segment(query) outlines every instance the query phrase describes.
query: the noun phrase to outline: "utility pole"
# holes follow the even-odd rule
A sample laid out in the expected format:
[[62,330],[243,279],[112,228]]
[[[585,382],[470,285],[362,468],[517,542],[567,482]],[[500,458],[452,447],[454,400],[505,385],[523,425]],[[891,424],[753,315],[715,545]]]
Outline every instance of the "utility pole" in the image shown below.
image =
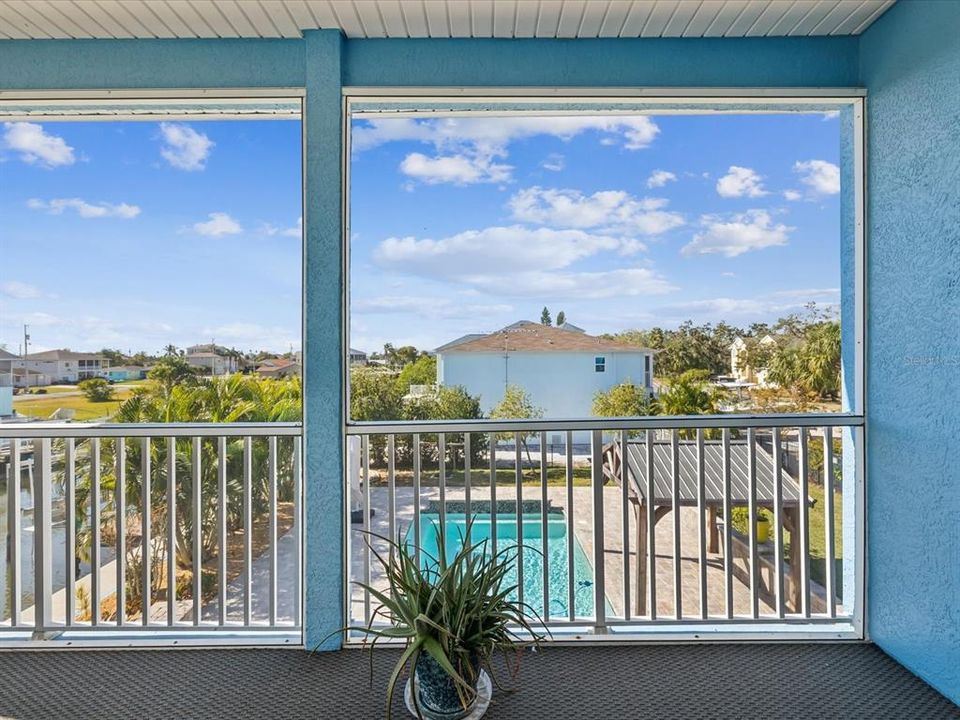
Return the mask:
[[28,346],[30,338],[28,331],[28,325],[24,323],[23,328],[23,335],[24,339],[23,348],[23,357],[25,358],[28,353]]

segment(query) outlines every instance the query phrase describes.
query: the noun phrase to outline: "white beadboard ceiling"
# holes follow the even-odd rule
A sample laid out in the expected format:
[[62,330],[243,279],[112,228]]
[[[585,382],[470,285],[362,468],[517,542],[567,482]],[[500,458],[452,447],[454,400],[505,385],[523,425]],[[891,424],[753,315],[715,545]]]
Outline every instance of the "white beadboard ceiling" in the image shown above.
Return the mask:
[[139,38],[298,38],[304,29],[340,29],[350,38],[465,37],[491,38],[726,37],[837,35],[859,34],[893,4],[895,0],[0,0],[0,39]]

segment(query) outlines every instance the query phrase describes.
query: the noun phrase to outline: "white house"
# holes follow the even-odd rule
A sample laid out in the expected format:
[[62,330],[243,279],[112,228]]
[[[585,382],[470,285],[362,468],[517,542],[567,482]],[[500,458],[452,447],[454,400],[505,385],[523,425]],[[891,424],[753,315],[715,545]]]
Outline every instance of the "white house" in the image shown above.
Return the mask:
[[645,387],[652,393],[654,351],[621,342],[591,336],[579,329],[565,329],[522,320],[493,333],[466,335],[436,349],[438,385],[463,386],[470,395],[479,396],[482,412],[487,413],[501,400],[508,385],[518,385],[526,391],[534,405],[541,407],[545,418],[581,418],[591,416],[593,399],[596,393],[628,381]]
[[105,357],[97,354],[75,352],[65,349],[59,349],[34,353],[11,360],[15,386],[25,386],[46,385],[52,383],[75,383],[87,379],[107,377],[109,362]]
[[266,359],[256,368],[256,372],[259,376],[264,378],[279,379],[297,376],[301,374],[302,369],[300,363],[292,360],[281,358],[274,359]]
[[199,352],[187,353],[184,357],[188,364],[199,369],[204,373],[216,376],[234,373],[237,371],[237,362],[234,357],[221,355],[215,352],[197,351]]
[[[766,378],[767,372],[766,368],[753,368],[744,360],[744,354],[748,346],[747,342],[742,338],[738,336],[730,346],[731,373],[736,382],[741,383],[755,384],[763,386],[767,384]],[[776,340],[768,334],[759,339],[759,344],[763,346],[776,345]]]

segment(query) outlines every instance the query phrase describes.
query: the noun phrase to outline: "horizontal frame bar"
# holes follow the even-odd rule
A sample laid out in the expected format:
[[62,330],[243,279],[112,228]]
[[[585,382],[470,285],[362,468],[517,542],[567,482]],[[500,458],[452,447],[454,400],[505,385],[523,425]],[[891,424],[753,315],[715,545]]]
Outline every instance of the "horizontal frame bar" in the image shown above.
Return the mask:
[[380,422],[348,422],[345,427],[346,435],[432,433],[495,432],[516,432],[527,433],[545,431],[672,429],[715,428],[751,428],[846,427],[859,427],[864,425],[864,416],[846,413],[751,415],[646,416],[640,417],[566,419],[550,420],[537,419],[525,420],[497,420]]
[[13,438],[27,439],[42,438],[55,438],[124,437],[128,438],[147,437],[219,437],[268,436],[301,436],[304,424],[298,422],[280,423],[152,423],[132,424],[54,423],[36,423],[13,423],[0,425],[0,439]]

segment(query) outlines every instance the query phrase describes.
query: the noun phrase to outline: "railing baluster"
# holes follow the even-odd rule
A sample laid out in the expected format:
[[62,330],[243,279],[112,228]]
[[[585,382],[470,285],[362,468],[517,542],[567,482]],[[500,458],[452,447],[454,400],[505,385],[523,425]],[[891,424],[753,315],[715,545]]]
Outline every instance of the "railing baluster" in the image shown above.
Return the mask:
[[628,452],[628,433],[625,429],[619,433],[620,453],[621,522],[622,564],[622,586],[624,619],[628,621],[631,617],[630,554],[629,495]]
[[775,568],[775,597],[777,616],[782,619],[785,615],[784,574],[783,511],[782,461],[781,454],[781,436],[779,428],[773,428],[773,501],[775,552],[774,560]]
[[34,639],[41,639],[52,624],[52,482],[52,442],[50,438],[34,439],[34,481],[33,485],[34,557]]
[[638,598],[641,591],[646,592],[647,600],[647,612],[652,620],[657,620],[657,603],[656,580],[657,573],[656,550],[656,510],[655,503],[656,497],[655,474],[655,430],[647,429],[645,434],[646,466],[647,470],[646,487],[646,517],[642,520],[646,522],[646,536],[647,556],[645,560],[647,565],[647,588],[638,588]]
[[807,428],[800,428],[798,444],[798,468],[800,492],[799,507],[799,528],[794,529],[799,538],[799,542],[791,541],[791,553],[796,552],[795,546],[799,546],[800,558],[801,589],[800,598],[800,612],[806,618],[810,618],[810,562],[809,539],[809,507],[808,503],[809,486],[808,433]]
[[447,528],[446,517],[446,439],[444,433],[438,433],[438,470],[439,500],[440,504],[439,511],[439,520],[446,533]]
[[152,601],[151,574],[151,519],[152,512],[151,493],[151,444],[149,436],[141,439],[141,544],[140,549],[141,571],[141,624],[147,627],[150,623],[150,609]]
[[[472,517],[471,496],[472,473],[471,466],[471,434],[468,432],[463,433],[464,449],[464,507],[465,517],[468,521]],[[467,544],[471,544],[471,537],[472,531],[467,535]]]
[[218,509],[217,519],[218,555],[218,623],[221,627],[226,624],[227,582],[227,530],[226,526],[227,486],[227,448],[226,437],[220,435],[217,439]]
[[421,474],[420,441],[420,434],[413,434],[413,483],[414,527],[415,559],[419,567],[420,561],[421,533],[420,500]]
[[91,625],[95,626],[99,625],[101,610],[101,592],[100,588],[101,552],[101,470],[100,466],[101,452],[101,442],[99,437],[92,438],[90,453],[90,483],[91,543],[90,556],[91,560],[90,585]]
[[11,627],[20,627],[22,622],[21,606],[22,602],[21,591],[22,568],[21,563],[21,536],[22,528],[21,505],[21,440],[13,437],[10,441],[10,466],[7,490],[8,507],[7,512],[7,540],[9,571],[9,602]]
[[549,527],[548,506],[549,502],[548,495],[548,475],[547,468],[548,462],[546,438],[546,432],[541,431],[540,436],[540,449],[541,513],[541,544],[542,562],[543,620],[549,620],[550,597],[549,578]]
[[758,516],[757,501],[756,444],[755,429],[752,427],[747,429],[748,457],[748,483],[749,565],[749,583],[751,598],[751,617],[756,620],[759,616],[759,590],[758,541],[756,528]]
[[825,537],[825,590],[827,603],[826,608],[830,618],[836,618],[836,595],[834,558],[835,554],[835,524],[834,509],[835,505],[834,492],[832,427],[826,425],[823,429],[824,439],[824,450],[823,454],[824,470],[824,515]]
[[576,584],[574,554],[574,537],[575,527],[574,523],[573,456],[573,436],[572,431],[567,431],[565,439],[565,479],[566,501],[566,545],[568,618],[571,622],[576,618],[575,591]]
[[497,514],[498,510],[497,503],[497,472],[496,449],[496,435],[491,433],[489,439],[490,505],[490,514],[489,512],[490,524],[491,552],[495,555],[497,552]]
[[671,433],[671,470],[672,476],[671,503],[673,526],[673,566],[674,614],[676,619],[682,619],[683,614],[682,607],[682,567],[681,560],[680,483],[679,446],[678,429],[673,429]]
[[294,589],[293,596],[293,622],[295,626],[300,626],[302,622],[301,613],[301,594],[302,590],[301,581],[303,569],[302,564],[302,505],[301,501],[302,485],[302,438],[298,436],[293,438],[293,463],[292,467],[293,475],[293,510],[295,537]]
[[[75,456],[76,448],[74,438],[66,438],[64,452],[65,512],[65,626],[68,628],[74,625],[76,620],[76,472]],[[123,556],[118,554],[118,567],[123,568]]]
[[116,614],[118,627],[125,625],[126,617],[126,469],[126,439],[118,436],[115,440],[115,485],[114,494],[116,541]]
[[193,624],[196,626],[200,624],[202,612],[202,570],[201,531],[202,517],[201,513],[202,459],[202,439],[196,436],[192,440],[191,467],[192,515],[192,584]]
[[[397,541],[396,516],[396,491],[395,468],[395,434],[390,434],[387,439],[388,467],[388,520],[389,526],[388,535],[391,540]],[[392,555],[394,550],[391,544],[390,549]]]
[[733,584],[732,543],[731,513],[732,509],[731,500],[731,466],[730,431],[727,427],[722,432],[722,459],[723,465],[722,472],[723,494],[723,558],[725,593],[725,609],[727,619],[733,619],[734,615]]
[[371,581],[371,556],[369,544],[371,540],[370,535],[370,465],[369,435],[362,435],[361,439],[362,477],[363,486],[362,503],[363,550],[362,554],[363,568],[363,581],[365,585],[363,589],[364,623],[369,624],[371,616],[371,604],[369,588]]
[[176,617],[176,497],[176,437],[168,437],[167,442],[167,538],[166,542],[167,560],[167,625],[174,625]]
[[[268,465],[269,483],[268,498],[269,514],[268,527],[269,537],[268,541],[269,545],[268,623],[273,628],[276,624],[278,587],[277,557],[278,529],[277,507],[278,480],[277,435],[271,435],[268,439]],[[370,460],[367,456],[366,461]]]
[[704,432],[702,428],[698,428],[696,432],[697,454],[696,462],[697,486],[698,545],[699,602],[701,619],[706,619],[708,615],[706,538],[706,515],[707,511],[706,502],[705,475],[704,442]]
[[252,622],[252,602],[253,598],[252,563],[253,514],[252,516],[253,438],[247,435],[244,439],[243,452],[243,513],[244,541],[243,554],[244,558],[243,565],[244,578],[243,585],[243,607],[244,625],[249,626]]
[[591,480],[593,504],[594,596],[594,609],[595,615],[594,632],[598,634],[606,634],[605,579],[605,547],[603,486],[604,478],[602,469],[603,457],[603,430],[593,430],[591,438]]
[[517,543],[516,558],[518,599],[521,605],[524,601],[524,564],[523,511],[522,498],[523,474],[521,448],[521,433],[515,433],[515,497]]

